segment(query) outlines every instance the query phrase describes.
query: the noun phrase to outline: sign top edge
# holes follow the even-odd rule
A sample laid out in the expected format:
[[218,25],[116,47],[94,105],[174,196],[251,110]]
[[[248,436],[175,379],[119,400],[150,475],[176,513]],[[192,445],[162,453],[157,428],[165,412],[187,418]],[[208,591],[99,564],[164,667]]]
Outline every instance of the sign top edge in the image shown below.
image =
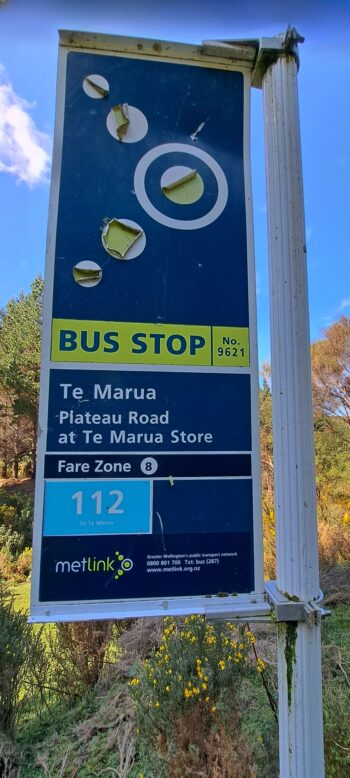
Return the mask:
[[256,41],[204,41],[200,44],[190,43],[182,43],[148,38],[113,35],[108,34],[65,30],[58,30],[60,47],[73,49],[80,48],[102,51],[114,52],[120,54],[136,54],[147,57],[195,60],[209,60],[242,68],[253,69],[256,56]]

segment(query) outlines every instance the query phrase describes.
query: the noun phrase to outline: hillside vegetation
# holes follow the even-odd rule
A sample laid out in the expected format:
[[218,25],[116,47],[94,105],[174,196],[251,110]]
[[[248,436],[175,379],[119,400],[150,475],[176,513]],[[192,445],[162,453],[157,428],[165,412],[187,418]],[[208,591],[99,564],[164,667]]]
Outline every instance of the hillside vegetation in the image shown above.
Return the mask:
[[[36,279],[29,294],[10,301],[0,315],[0,647],[0,778],[85,778],[107,775],[123,778],[195,778],[278,778],[276,651],[274,624],[242,625],[209,623],[195,615],[180,619],[87,622],[39,626],[27,624],[33,509],[33,484],[39,377],[42,280]],[[323,625],[324,711],[327,777],[350,778],[350,455],[350,319],[342,316],[312,347],[315,443],[321,579],[326,604],[332,607],[332,615]],[[269,365],[265,365],[260,393],[264,532],[266,579],[275,577],[275,523],[273,494],[272,403]]]

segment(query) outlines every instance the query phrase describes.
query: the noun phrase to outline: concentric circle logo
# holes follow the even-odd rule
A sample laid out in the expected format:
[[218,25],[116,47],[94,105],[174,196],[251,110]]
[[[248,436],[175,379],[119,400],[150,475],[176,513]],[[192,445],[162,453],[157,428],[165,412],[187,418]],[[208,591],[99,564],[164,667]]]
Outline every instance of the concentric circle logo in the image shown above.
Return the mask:
[[[134,190],[140,204],[149,216],[161,224],[174,229],[187,230],[199,229],[212,223],[220,216],[226,205],[228,197],[228,184],[223,170],[213,157],[202,150],[186,144],[178,143],[168,143],[153,148],[143,156],[137,165],[134,177]],[[155,160],[164,155],[175,152],[179,152],[181,164],[183,164],[183,156],[190,157],[196,157],[206,164],[215,176],[218,188],[217,198],[213,207],[204,215],[195,219],[176,219],[163,213],[153,205],[146,192],[145,179],[148,169]]]

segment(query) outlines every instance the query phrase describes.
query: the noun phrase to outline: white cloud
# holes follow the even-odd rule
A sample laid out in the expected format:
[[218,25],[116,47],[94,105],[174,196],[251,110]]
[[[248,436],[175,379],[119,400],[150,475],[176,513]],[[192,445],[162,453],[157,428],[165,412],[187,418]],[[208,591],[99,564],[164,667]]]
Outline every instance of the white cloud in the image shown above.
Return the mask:
[[345,298],[347,299],[343,299],[340,304],[338,310],[340,312],[344,310],[345,309],[350,307],[350,298]]
[[47,134],[38,130],[29,112],[33,106],[25,100],[16,94],[8,78],[4,67],[0,64],[0,172],[5,172],[14,175],[18,181],[23,181],[30,187],[48,181],[48,174],[50,169],[51,151],[51,139]]

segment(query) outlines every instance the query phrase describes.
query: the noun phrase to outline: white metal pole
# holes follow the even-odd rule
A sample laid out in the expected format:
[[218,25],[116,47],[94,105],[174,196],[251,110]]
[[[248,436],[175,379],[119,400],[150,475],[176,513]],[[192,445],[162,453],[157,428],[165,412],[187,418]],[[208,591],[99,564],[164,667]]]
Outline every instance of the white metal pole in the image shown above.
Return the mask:
[[[271,350],[277,556],[277,589],[289,599],[312,601],[319,597],[319,584],[315,488],[307,282],[304,214],[296,62],[293,54],[282,53],[267,69],[263,80],[268,207],[270,286]],[[315,619],[312,624],[296,622],[278,624],[278,676],[279,706],[280,778],[324,778],[322,708],[320,619]]]

